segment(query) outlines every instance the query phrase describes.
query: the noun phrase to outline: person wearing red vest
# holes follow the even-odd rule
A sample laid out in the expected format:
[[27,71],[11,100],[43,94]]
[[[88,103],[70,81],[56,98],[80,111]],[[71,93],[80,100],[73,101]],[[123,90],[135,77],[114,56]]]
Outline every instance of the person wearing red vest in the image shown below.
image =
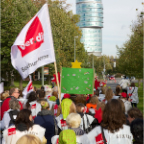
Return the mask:
[[95,88],[97,91],[98,87],[100,87],[100,80],[99,82],[96,78],[95,81]]
[[[19,93],[19,89],[17,88],[12,88],[9,93],[10,95],[10,96],[6,98],[3,102],[1,106],[1,110],[0,114],[1,120],[2,120],[4,113],[5,112],[10,109],[9,104],[9,102],[11,99],[13,97],[17,99],[18,99],[18,98],[20,94]],[[23,109],[22,103],[19,101],[20,106],[20,110]]]

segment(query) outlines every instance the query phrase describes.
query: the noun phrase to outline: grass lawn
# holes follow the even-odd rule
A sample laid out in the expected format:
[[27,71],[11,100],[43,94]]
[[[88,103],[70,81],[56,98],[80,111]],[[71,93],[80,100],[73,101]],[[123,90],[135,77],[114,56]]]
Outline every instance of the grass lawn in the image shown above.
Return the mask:
[[[138,92],[139,100],[138,107],[143,113],[143,84],[141,84],[142,85],[138,88]],[[136,85],[137,87],[137,84]]]
[[[32,82],[34,87],[39,88],[42,86],[42,82],[40,81],[34,81]],[[24,89],[27,85],[29,81],[23,81],[23,87]],[[19,87],[19,82],[17,81],[14,82],[15,87]],[[48,85],[48,82],[46,81],[43,82],[45,83],[43,84]]]

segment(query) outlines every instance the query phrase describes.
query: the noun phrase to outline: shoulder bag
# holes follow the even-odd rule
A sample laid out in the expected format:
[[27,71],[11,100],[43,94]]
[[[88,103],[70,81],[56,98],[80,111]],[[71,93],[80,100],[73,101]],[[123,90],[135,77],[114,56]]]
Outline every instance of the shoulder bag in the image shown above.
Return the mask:
[[92,129],[92,127],[87,116],[87,114],[85,114],[86,116],[88,128],[86,130],[85,126],[84,117],[83,115],[83,127],[85,132],[87,133],[91,131]]

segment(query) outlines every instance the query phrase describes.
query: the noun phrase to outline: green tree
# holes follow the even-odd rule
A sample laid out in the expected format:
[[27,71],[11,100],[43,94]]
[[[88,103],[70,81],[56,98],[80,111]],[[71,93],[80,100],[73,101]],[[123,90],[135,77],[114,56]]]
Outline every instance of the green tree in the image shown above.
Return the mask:
[[10,51],[11,53],[11,47],[13,44],[17,36],[26,23],[32,18],[37,11],[37,9],[33,4],[31,0],[4,0],[2,1],[1,2],[1,75],[3,78],[7,78],[8,76],[8,82],[12,81],[11,80],[11,73],[13,73],[15,78],[19,78],[21,81],[21,78],[17,71],[12,67],[11,62]]
[[[100,77],[101,77],[103,69],[104,69],[104,64],[105,66],[105,70],[106,68],[105,74],[110,73],[111,73],[111,72],[113,69],[113,63],[111,63],[111,60],[109,56],[104,55],[100,57],[95,56],[91,55],[88,55],[86,59],[85,66],[85,68],[92,68],[93,64],[93,60],[94,61],[94,65],[95,71],[99,76]],[[112,60],[113,62],[113,59]]]
[[[78,15],[74,15],[71,11],[67,11],[69,5],[67,5],[65,0],[63,1],[53,1],[49,0],[48,4],[51,22],[52,31],[54,43],[55,52],[56,56],[58,71],[60,71],[61,66],[66,67],[71,67],[71,62],[73,62],[74,54],[74,36],[78,36],[77,40],[76,41],[76,55],[77,60],[82,62],[84,67],[86,63],[87,54],[84,49],[84,47],[80,40],[82,34],[80,28],[75,24],[79,22],[79,17]],[[10,55],[11,47],[20,31],[25,25],[35,14],[41,7],[45,2],[44,0],[11,0],[3,0],[1,4],[1,14],[2,12],[1,19],[2,19],[1,28],[2,32],[1,33],[1,44],[2,48],[1,51],[2,77],[5,78],[8,76],[8,81],[10,81],[11,77],[11,71],[13,72],[15,79],[20,79],[21,82],[21,78],[17,71],[12,67]],[[50,69],[50,75],[51,77],[54,72],[54,68],[53,64],[47,65]]]
[[139,18],[139,16],[137,22],[133,23],[133,25],[131,27],[132,34],[130,35],[129,40],[125,42],[121,48],[120,48],[117,46],[119,58],[118,61],[118,68],[120,72],[131,77],[131,76],[135,76],[136,78],[141,79],[143,78],[143,23],[142,25],[143,18]]

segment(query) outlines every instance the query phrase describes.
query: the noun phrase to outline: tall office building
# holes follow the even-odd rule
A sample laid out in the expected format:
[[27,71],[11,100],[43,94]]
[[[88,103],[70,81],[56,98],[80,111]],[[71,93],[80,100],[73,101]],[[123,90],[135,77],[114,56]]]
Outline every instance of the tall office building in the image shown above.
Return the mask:
[[103,9],[102,0],[76,0],[76,14],[80,15],[80,23],[79,21],[78,25],[82,31],[82,36],[81,41],[84,45],[86,51],[90,54],[94,54],[96,56],[101,56],[102,50],[102,37],[103,19]]

